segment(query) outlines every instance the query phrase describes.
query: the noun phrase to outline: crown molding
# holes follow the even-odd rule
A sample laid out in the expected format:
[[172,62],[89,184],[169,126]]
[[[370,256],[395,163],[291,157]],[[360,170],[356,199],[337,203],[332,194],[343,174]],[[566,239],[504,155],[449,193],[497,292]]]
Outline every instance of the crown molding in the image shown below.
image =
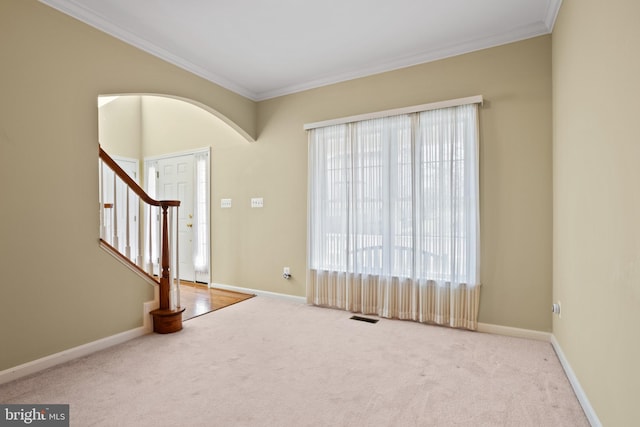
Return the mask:
[[72,0],[39,0],[40,2],[120,40],[165,61],[240,95],[250,99],[256,101],[256,94],[246,88],[239,85],[204,68],[168,51],[145,39],[136,35],[112,22],[99,14],[92,11]]
[[553,31],[558,14],[562,4],[562,0],[549,0],[549,2],[546,14],[545,23],[549,33]]
[[386,62],[374,64],[342,73],[330,75],[309,81],[296,84],[269,91],[261,92],[256,95],[256,100],[260,101],[304,91],[359,78],[370,76],[439,60],[532,38],[550,33],[545,22],[540,21],[533,24],[517,28],[507,33],[503,33],[480,38],[466,40],[440,49],[428,50],[397,58]]
[[40,0],[38,1],[137,48],[233,92],[254,101],[261,101],[373,75],[443,59],[551,33],[561,5],[562,0],[549,0],[544,20],[503,33],[461,41],[439,49],[431,49],[385,61],[356,68],[295,83],[271,90],[256,92],[218,75],[180,56],[174,54],[141,37],[115,24],[103,16],[88,9],[74,0]]

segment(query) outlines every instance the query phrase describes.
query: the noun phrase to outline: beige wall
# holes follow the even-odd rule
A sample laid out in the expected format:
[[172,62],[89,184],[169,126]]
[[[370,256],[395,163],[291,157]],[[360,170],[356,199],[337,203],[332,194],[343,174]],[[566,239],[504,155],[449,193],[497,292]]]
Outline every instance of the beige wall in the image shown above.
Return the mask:
[[[244,144],[213,121],[195,107],[157,98],[143,99],[143,141],[159,147],[153,151],[145,147],[146,156],[204,146],[201,141],[213,141],[212,166],[212,282],[300,296],[305,296],[307,148],[304,123],[385,109],[480,94],[488,100],[481,111],[482,273],[481,322],[550,331],[551,265],[551,37],[541,37],[524,42],[296,94],[258,103],[258,141],[253,144]],[[264,209],[250,209],[250,197],[264,197]],[[233,199],[233,209],[220,209],[218,200],[223,197]],[[291,268],[292,280],[283,280],[281,269],[286,266]]]
[[[246,217],[244,225],[251,234],[243,251],[243,283],[274,291],[304,295],[305,244],[306,240],[306,136],[302,124],[363,113],[475,95],[484,95],[486,102],[480,113],[481,143],[481,223],[482,241],[480,322],[547,331],[551,328],[551,195],[551,39],[546,36],[517,43],[261,102],[258,106],[258,143],[249,147],[245,160],[250,167],[242,178],[243,185],[252,184],[256,194],[265,196],[265,210]],[[290,265],[294,279],[290,282],[278,280],[281,267]]]
[[608,426],[640,425],[637,402],[640,391],[640,370],[637,365],[640,358],[640,277],[640,193],[637,189],[640,178],[640,142],[637,129],[640,93],[640,25],[640,3],[635,1],[564,0],[553,36],[553,96],[554,250],[553,297],[562,302],[562,317],[554,319],[553,331],[603,425]]
[[[213,242],[214,248],[213,282],[302,296],[305,292],[306,212],[306,137],[302,124],[331,118],[479,94],[487,100],[480,114],[481,138],[482,289],[480,322],[550,331],[551,264],[551,39],[547,36],[257,103],[253,103],[141,52],[34,1],[0,2],[0,55],[3,59],[0,75],[0,169],[2,181],[15,183],[2,186],[3,213],[0,225],[1,300],[13,303],[0,313],[1,336],[16,344],[0,354],[0,370],[27,361],[141,325],[142,302],[150,298],[150,288],[98,248],[97,181],[96,157],[98,133],[97,94],[156,93],[188,98],[204,103],[233,120],[249,134],[258,138],[256,143],[213,144],[212,191]],[[264,209],[249,209],[250,197],[264,197]],[[233,209],[219,209],[221,196],[234,199]],[[291,266],[292,280],[281,278],[283,266]],[[142,138],[153,130],[141,128]]]
[[[142,320],[142,302],[151,298],[151,288],[98,248],[96,151],[98,136],[97,95],[119,93],[156,93],[188,98],[207,105],[246,135],[259,138],[254,144],[240,142],[237,135],[217,122],[212,140],[212,207],[214,246],[214,282],[304,296],[306,229],[306,138],[302,124],[337,117],[479,94],[487,100],[481,111],[481,176],[482,274],[481,322],[548,331],[551,326],[549,307],[553,275],[553,301],[562,301],[562,318],[553,320],[553,331],[604,425],[633,425],[639,420],[633,406],[640,387],[635,362],[640,359],[640,341],[635,327],[640,323],[640,231],[635,225],[640,215],[640,197],[632,189],[640,181],[639,150],[635,129],[640,69],[638,49],[640,7],[636,1],[565,0],[553,36],[553,54],[548,36],[256,103],[238,96],[120,42],[32,0],[0,1],[0,172],[2,211],[0,226],[0,336],[5,344],[0,355],[0,370],[139,326]],[[249,209],[248,199],[257,196],[265,198],[264,209]],[[551,76],[553,80],[553,164],[551,158]],[[287,282],[280,277],[283,265],[292,267],[293,279]],[[222,196],[234,199],[234,209],[220,210]],[[553,228],[552,221],[552,163],[553,167]]]
[[[132,154],[135,149],[129,145],[137,145],[137,157],[143,165],[144,158],[197,149],[211,146],[211,250],[212,282],[237,285],[241,279],[238,275],[237,263],[242,257],[239,242],[243,236],[242,231],[243,218],[248,211],[250,193],[244,189],[239,177],[234,177],[239,164],[242,171],[244,152],[248,149],[249,142],[228,125],[206,110],[185,101],[165,97],[132,95],[122,97],[100,109],[100,134],[113,137],[106,138],[108,154],[113,149],[115,154],[128,150]],[[232,198],[233,204],[232,209],[220,209],[221,198]],[[139,139],[128,138],[136,128],[139,132]],[[130,107],[138,105],[137,112]]]
[[219,119],[207,111],[197,106],[184,101],[164,97],[152,96],[141,96],[142,112],[141,118],[142,138],[142,158],[156,156],[180,151],[211,147],[214,151],[224,148],[248,143],[244,138]]
[[[212,282],[229,285],[261,289],[270,289],[267,273],[259,281],[245,282],[246,270],[257,269],[252,263],[246,263],[246,247],[254,244],[254,237],[246,227],[247,217],[257,212],[249,207],[249,201],[253,194],[256,180],[250,180],[246,174],[248,168],[247,155],[258,143],[249,143],[239,134],[207,111],[186,102],[160,97],[142,97],[143,156],[147,157],[211,146],[211,272]],[[232,198],[232,209],[220,209],[221,198]],[[263,245],[261,249],[265,252],[271,251],[269,245]]]
[[152,288],[98,247],[98,176],[97,172],[98,118],[96,101],[99,94],[120,93],[162,93],[190,98],[208,105],[233,120],[250,134],[255,134],[255,103],[144,53],[33,0],[5,0],[0,3],[0,180],[1,219],[0,226],[0,334],[3,344],[0,353],[0,370],[140,326],[142,322],[142,303],[152,298]]
[[99,108],[98,120],[99,142],[103,149],[111,156],[118,156],[132,158],[140,160],[142,156],[142,137],[141,114],[141,98],[138,96],[121,96]]

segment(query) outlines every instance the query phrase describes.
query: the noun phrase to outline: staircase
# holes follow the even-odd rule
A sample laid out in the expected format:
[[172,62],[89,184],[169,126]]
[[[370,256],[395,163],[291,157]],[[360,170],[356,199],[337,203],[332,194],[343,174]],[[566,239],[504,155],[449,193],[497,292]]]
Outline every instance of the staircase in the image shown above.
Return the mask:
[[182,329],[182,313],[185,309],[180,306],[178,263],[178,241],[177,224],[180,201],[174,200],[157,201],[150,196],[99,146],[100,208],[100,245],[126,265],[151,283],[159,286],[159,308],[150,312],[153,318],[153,330],[157,333],[172,333]]

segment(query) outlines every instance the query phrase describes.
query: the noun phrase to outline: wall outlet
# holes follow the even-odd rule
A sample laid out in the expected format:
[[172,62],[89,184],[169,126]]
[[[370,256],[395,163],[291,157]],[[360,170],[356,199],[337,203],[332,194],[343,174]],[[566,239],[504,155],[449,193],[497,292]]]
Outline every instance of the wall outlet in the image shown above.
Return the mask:
[[283,278],[288,280],[289,279],[291,278],[290,269],[289,267],[284,267],[283,270]]
[[251,208],[262,208],[263,206],[263,198],[259,197],[261,198],[251,198]]

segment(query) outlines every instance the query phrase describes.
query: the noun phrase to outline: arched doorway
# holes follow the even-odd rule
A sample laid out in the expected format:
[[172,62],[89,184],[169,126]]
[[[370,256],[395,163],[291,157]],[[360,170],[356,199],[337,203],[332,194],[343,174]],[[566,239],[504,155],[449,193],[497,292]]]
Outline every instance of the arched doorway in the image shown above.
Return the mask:
[[[181,264],[179,270],[180,279],[210,285],[212,276],[213,254],[211,249],[213,216],[211,208],[212,188],[215,183],[211,183],[211,150],[239,140],[251,140],[243,132],[209,108],[195,102],[168,96],[139,94],[100,96],[98,100],[99,112],[99,138],[101,146],[122,165],[126,165],[136,176],[136,180],[152,198],[181,200],[178,227],[181,232],[179,249]],[[141,254],[148,238],[155,240],[155,224],[149,233],[141,229],[139,237]],[[143,255],[154,261],[153,273],[158,274],[158,253]],[[236,135],[229,139],[229,132]],[[134,225],[132,229],[140,229]]]

